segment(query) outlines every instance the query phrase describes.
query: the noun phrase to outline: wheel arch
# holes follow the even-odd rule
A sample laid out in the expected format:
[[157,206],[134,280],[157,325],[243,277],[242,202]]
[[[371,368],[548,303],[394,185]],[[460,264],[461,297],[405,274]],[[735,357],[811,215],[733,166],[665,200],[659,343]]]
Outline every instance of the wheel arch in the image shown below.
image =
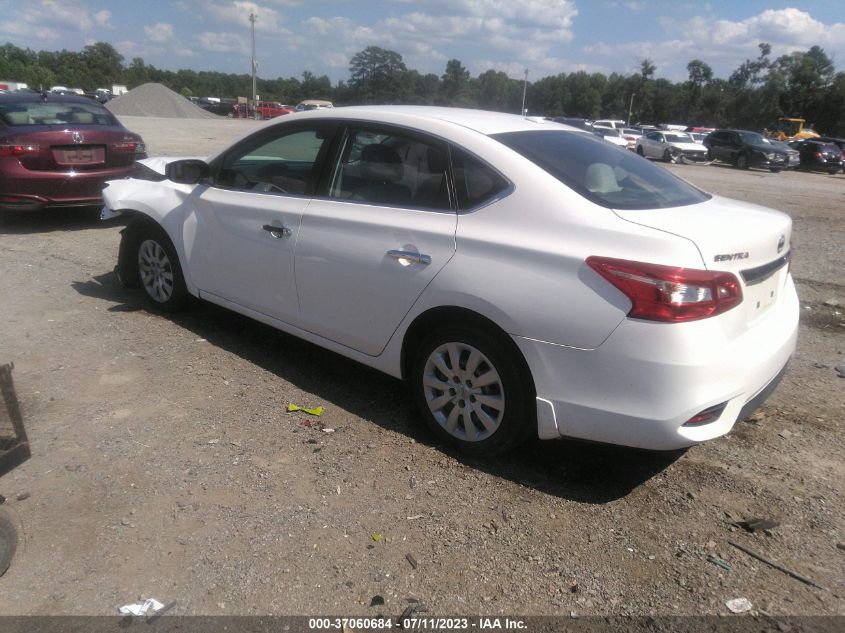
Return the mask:
[[190,294],[197,294],[186,270],[185,255],[181,246],[164,224],[155,216],[138,209],[127,208],[118,210],[120,216],[126,218],[126,226],[120,231],[121,237],[118,253],[118,261],[115,269],[122,283],[127,287],[139,287],[137,281],[137,263],[132,248],[134,235],[146,226],[160,231],[169,239],[175,250],[186,283]]
[[494,321],[472,310],[456,306],[440,306],[426,310],[416,317],[406,330],[403,338],[400,356],[401,379],[407,380],[410,375],[414,352],[427,335],[436,328],[445,326],[470,325],[485,330],[495,336],[509,349],[519,366],[524,379],[532,397],[536,397],[536,389],[530,368],[523,354],[510,335]]

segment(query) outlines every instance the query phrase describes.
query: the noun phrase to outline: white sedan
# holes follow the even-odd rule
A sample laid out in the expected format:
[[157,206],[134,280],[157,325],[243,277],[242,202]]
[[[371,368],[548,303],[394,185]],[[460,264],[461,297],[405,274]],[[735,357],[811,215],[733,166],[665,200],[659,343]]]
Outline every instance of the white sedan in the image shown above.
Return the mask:
[[533,433],[544,439],[570,437],[655,449],[675,449],[723,435],[761,403],[780,378],[797,342],[798,302],[789,270],[791,219],[783,213],[710,195],[643,159],[573,127],[506,114],[445,108],[380,106],[310,111],[272,120],[208,160],[173,160],[157,175],[164,160],[150,160],[136,178],[110,182],[104,192],[104,217],[127,216],[116,269],[124,284],[141,287],[152,307],[163,310],[185,308],[194,297],[218,304],[409,382],[420,415],[439,438],[470,454],[489,455],[506,450]]
[[671,162],[683,160],[702,162],[707,161],[707,148],[697,142],[686,132],[674,132],[652,131],[640,137],[636,144],[636,152],[641,156]]

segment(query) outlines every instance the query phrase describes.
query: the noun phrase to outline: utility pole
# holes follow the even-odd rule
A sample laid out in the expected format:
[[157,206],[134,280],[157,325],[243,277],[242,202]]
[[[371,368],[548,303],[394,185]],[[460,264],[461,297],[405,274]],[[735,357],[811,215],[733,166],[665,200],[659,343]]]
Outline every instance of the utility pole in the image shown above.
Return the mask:
[[522,110],[521,112],[522,116],[526,116],[527,113],[525,107],[526,96],[527,86],[527,80],[529,72],[529,69],[525,69],[524,74],[523,96],[522,99]]
[[632,93],[629,106],[628,119],[626,122],[626,125],[630,126],[631,124],[632,110],[633,101],[636,93],[632,91]]
[[256,108],[256,73],[257,65],[255,39],[255,21],[257,17],[254,13],[250,13],[249,18],[251,23],[252,39],[252,100],[253,108]]

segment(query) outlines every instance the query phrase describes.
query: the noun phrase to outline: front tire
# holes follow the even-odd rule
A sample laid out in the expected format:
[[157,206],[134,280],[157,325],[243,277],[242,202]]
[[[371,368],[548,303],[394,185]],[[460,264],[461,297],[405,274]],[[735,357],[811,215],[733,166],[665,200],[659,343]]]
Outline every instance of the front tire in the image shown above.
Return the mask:
[[636,148],[636,152],[639,156],[644,157],[644,151],[641,145]]
[[191,297],[187,290],[178,256],[170,239],[160,227],[146,224],[137,229],[133,236],[131,253],[137,268],[138,281],[149,303],[157,309],[169,312],[176,312],[187,306]]
[[745,154],[740,154],[736,160],[736,167],[741,170],[748,170],[748,160]]
[[482,457],[497,455],[512,449],[526,439],[536,424],[532,409],[531,387],[522,368],[523,360],[512,357],[519,352],[514,350],[497,335],[487,330],[470,329],[463,327],[450,327],[436,330],[423,340],[416,352],[412,366],[411,383],[414,401],[422,418],[437,437],[468,455]]
[[670,150],[666,149],[664,152],[663,157],[663,161],[667,163],[673,162],[672,161],[672,156]]

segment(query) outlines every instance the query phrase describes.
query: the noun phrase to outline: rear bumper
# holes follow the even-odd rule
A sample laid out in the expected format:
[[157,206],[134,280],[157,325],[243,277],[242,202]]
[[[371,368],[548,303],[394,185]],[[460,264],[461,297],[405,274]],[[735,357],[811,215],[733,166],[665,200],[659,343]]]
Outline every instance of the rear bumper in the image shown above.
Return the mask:
[[15,161],[3,161],[0,165],[0,210],[13,210],[17,211],[36,210],[48,207],[102,205],[102,191],[106,181],[132,176],[134,164],[124,167],[92,171],[60,172],[27,170]]
[[[565,436],[655,450],[674,450],[721,436],[729,432],[736,422],[761,405],[777,384],[796,346],[799,306],[791,276],[787,277],[780,303],[739,337],[728,339],[718,318],[680,324],[662,324],[626,319],[598,349],[579,350],[519,337],[514,337],[531,369],[537,391],[538,431],[543,439]],[[686,422],[703,410],[725,404],[719,418],[699,426],[683,426]]]

